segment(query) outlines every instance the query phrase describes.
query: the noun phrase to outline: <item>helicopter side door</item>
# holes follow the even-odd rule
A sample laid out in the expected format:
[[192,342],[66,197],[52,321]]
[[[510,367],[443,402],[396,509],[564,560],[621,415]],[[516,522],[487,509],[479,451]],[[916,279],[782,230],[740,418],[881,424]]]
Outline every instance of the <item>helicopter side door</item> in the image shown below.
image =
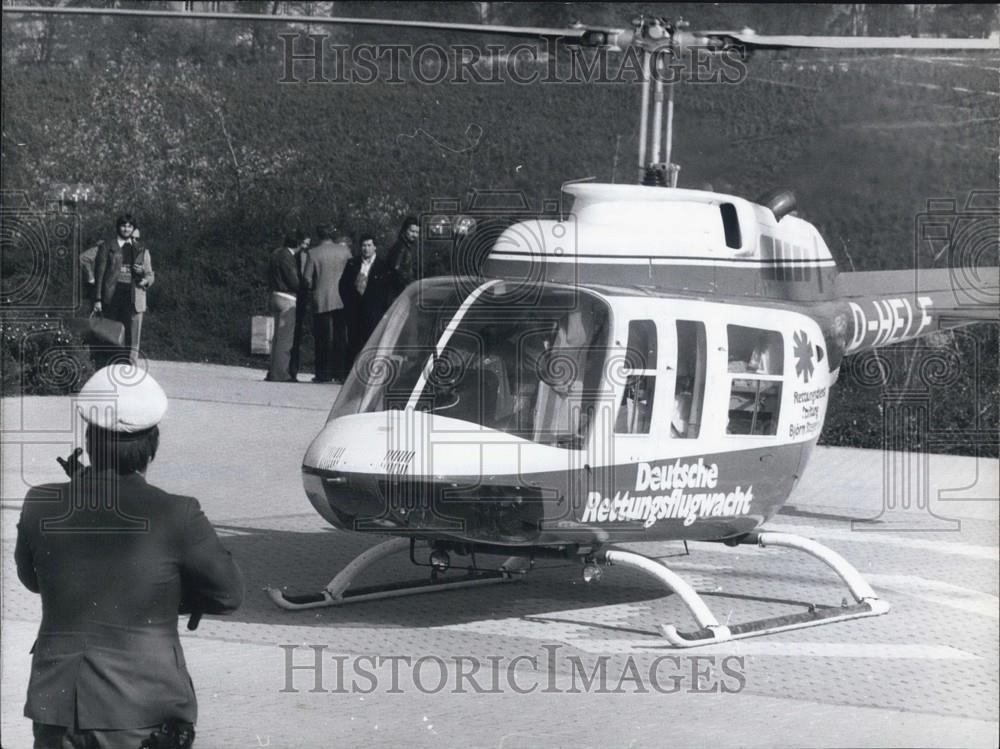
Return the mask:
[[711,381],[708,375],[708,336],[705,322],[692,309],[688,315],[667,303],[646,301],[642,306],[620,311],[616,334],[617,348],[612,353],[618,364],[608,368],[614,388],[613,431],[615,449],[614,462],[627,463],[661,457],[668,452],[698,452],[705,410],[706,387]]
[[725,435],[745,435],[753,437],[777,437],[781,413],[784,369],[784,338],[780,330],[751,324],[738,324],[731,322],[726,325],[725,338],[727,355],[728,393],[728,409],[725,426]]
[[709,401],[712,405],[711,430],[722,439],[726,449],[752,448],[812,441],[817,438],[822,427],[830,382],[830,373],[822,343],[822,334],[815,322],[801,314],[788,310],[731,306],[727,305],[710,325],[710,353],[719,357],[717,364],[710,367]]
[[[607,368],[609,386],[614,392],[609,422],[614,454],[605,456],[611,463],[625,464],[673,455],[714,454],[737,450],[762,448],[767,452],[782,445],[815,439],[821,428],[829,377],[822,346],[812,342],[822,340],[818,326],[806,316],[787,310],[683,300],[642,300],[640,304],[630,300],[616,300],[615,342],[610,354],[618,363]],[[812,379],[802,368],[816,365]],[[810,409],[798,407],[809,399]]]
[[694,442],[701,432],[707,376],[707,340],[705,324],[695,313],[684,315],[665,300],[643,300],[640,305],[628,300],[619,303],[616,310],[615,344],[607,370],[613,395],[610,423],[614,446],[613,463],[628,463],[663,456],[671,439],[690,441],[680,450],[697,449]]

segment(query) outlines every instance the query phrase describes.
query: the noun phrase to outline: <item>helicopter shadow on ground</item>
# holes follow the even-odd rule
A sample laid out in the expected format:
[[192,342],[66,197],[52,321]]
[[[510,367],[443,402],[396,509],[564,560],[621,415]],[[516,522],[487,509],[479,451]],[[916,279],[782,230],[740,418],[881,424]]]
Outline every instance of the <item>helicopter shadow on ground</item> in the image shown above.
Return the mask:
[[[228,621],[302,626],[387,627],[432,627],[495,619],[541,616],[558,611],[662,600],[665,591],[651,579],[627,573],[613,585],[589,585],[583,581],[579,562],[543,560],[522,580],[512,584],[501,584],[368,601],[339,606],[300,611],[279,610],[263,589],[277,587],[292,595],[319,591],[358,554],[386,537],[368,537],[336,531],[306,532],[217,525],[225,547],[231,551],[244,573],[246,589],[245,603]],[[402,553],[381,560],[359,575],[352,588],[414,580],[429,581],[430,567],[412,565],[408,554]],[[495,556],[482,556],[477,559],[483,569],[496,569],[505,560]],[[463,570],[451,570],[447,578],[462,579]],[[455,566],[468,558],[454,558]]]
[[792,504],[786,504],[779,510],[778,515],[785,516],[807,518],[818,520],[826,520],[848,522],[866,522],[877,523],[876,519],[864,516],[822,512],[804,509]]
[[[537,562],[533,570],[518,582],[359,602],[338,606],[288,612],[275,606],[264,589],[273,586],[291,594],[315,593],[360,553],[386,537],[372,537],[332,530],[307,532],[218,525],[223,542],[240,564],[246,578],[245,604],[228,620],[253,624],[274,624],[295,626],[412,628],[437,627],[518,617],[526,620],[573,623],[601,627],[589,618],[587,610],[618,605],[639,604],[648,609],[681,606],[679,601],[652,578],[626,569],[615,568],[613,582],[589,585],[583,581],[579,562],[544,560]],[[401,553],[381,560],[358,576],[353,588],[429,579],[430,568],[412,564],[407,553]],[[706,590],[703,594],[760,604],[810,605],[796,594],[786,599]],[[480,556],[479,563],[483,569],[496,569],[505,559],[494,556]],[[751,581],[766,582],[768,574],[756,568],[739,573]],[[789,576],[809,585],[817,581],[808,572]],[[610,629],[626,633],[638,631],[617,622]],[[452,569],[447,577],[461,579],[464,572]],[[453,558],[455,566],[467,558]]]

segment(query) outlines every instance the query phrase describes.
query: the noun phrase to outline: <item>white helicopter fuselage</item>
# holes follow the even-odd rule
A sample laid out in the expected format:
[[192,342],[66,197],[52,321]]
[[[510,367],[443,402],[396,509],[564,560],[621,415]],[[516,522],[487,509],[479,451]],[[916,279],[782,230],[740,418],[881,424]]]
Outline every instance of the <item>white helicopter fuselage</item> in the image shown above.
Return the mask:
[[302,461],[305,490],[319,514],[339,528],[498,546],[599,545],[620,540],[723,540],[747,534],[773,516],[790,495],[822,430],[830,393],[845,355],[974,320],[938,315],[954,296],[946,271],[924,272],[927,290],[917,290],[907,273],[841,274],[816,228],[801,219],[731,196],[707,192],[632,186],[576,184],[565,189],[575,199],[569,217],[520,221],[501,233],[477,277],[444,277],[415,283],[397,300],[362,352],[325,425]]
[[[834,377],[821,324],[786,301],[758,301],[720,292],[714,272],[764,275],[769,283],[808,283],[836,266],[812,225],[789,216],[778,222],[769,210],[735,197],[702,192],[623,186],[573,185],[573,217],[563,220],[540,219],[514,224],[496,241],[482,278],[432,279],[411,287],[371,338],[324,429],[309,448],[303,463],[306,491],[317,510],[333,524],[347,529],[507,545],[542,545],[667,538],[725,538],[750,531],[773,515],[789,495],[821,430]],[[671,278],[670,288],[654,282],[664,273]]]

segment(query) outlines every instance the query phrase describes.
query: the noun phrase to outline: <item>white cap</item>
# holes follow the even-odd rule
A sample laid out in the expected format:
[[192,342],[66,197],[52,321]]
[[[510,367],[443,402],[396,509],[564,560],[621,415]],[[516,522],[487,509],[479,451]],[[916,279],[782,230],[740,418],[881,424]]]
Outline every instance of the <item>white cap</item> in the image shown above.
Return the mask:
[[149,429],[158,424],[166,412],[168,404],[166,395],[161,387],[146,370],[130,364],[113,364],[97,371],[85,384],[77,397],[77,408],[85,422],[107,430],[122,433],[133,433]]

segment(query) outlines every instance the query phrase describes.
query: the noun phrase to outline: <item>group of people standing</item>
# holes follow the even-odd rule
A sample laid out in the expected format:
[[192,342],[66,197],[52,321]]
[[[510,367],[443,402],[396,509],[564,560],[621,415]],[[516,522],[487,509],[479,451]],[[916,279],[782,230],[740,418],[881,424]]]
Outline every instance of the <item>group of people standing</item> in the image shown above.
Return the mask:
[[355,359],[392,302],[416,276],[415,268],[420,227],[416,217],[407,217],[403,222],[397,240],[384,258],[379,256],[374,236],[368,233],[359,237],[359,252],[353,253],[351,235],[326,223],[316,227],[317,245],[311,246],[311,238],[300,231],[286,236],[282,246],[272,253],[268,271],[269,308],[275,323],[267,381],[298,382],[300,350],[307,317],[312,314],[312,330],[315,343],[315,383],[343,382]]

